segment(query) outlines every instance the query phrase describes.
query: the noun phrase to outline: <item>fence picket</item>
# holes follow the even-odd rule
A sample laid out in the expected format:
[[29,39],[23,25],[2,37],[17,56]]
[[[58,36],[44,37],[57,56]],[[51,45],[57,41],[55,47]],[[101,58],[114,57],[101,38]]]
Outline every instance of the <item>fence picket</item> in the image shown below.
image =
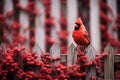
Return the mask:
[[[41,61],[41,57],[42,51],[38,44],[35,44],[33,48],[32,47],[32,51],[37,53],[38,55],[37,59],[39,60],[37,61]],[[33,70],[35,73],[39,73],[39,68],[38,67],[34,67]]]
[[6,48],[4,44],[5,43],[1,43],[0,48],[2,48],[2,52],[6,52]]
[[[26,49],[29,49],[29,39],[30,41],[29,37],[30,33],[29,35],[29,28],[28,30],[29,26],[29,16],[27,12],[26,14],[26,12],[21,10],[20,13],[19,17],[20,25],[21,25],[20,32],[23,37],[27,39],[25,43]],[[19,0],[19,2],[22,7],[26,7],[26,6],[28,2],[28,0]]]
[[36,0],[36,6],[38,10],[38,14],[36,15],[35,22],[35,43],[39,45],[40,48],[44,51],[45,51],[45,31],[44,22],[45,16],[44,7],[42,3],[42,1],[38,0]]
[[[50,49],[50,54],[52,58],[60,58],[60,48],[58,44],[53,44],[51,48]],[[53,66],[54,66],[60,63],[60,60],[52,62]]]
[[[78,11],[77,13],[78,9],[77,11],[78,4],[77,6],[77,0],[67,0],[67,23],[68,29],[67,29],[69,34],[68,35],[68,48],[70,44],[71,46],[71,42],[72,44],[74,42],[72,36],[71,37],[73,29],[74,27],[73,28],[74,23],[78,16]],[[71,12],[71,10],[72,10],[72,11]]]
[[[87,48],[85,50],[85,54],[87,57],[87,61],[89,62],[93,61],[91,60],[94,59],[96,56],[96,51],[94,47],[93,48],[92,44],[89,44]],[[92,67],[87,67],[86,69],[87,75],[86,76],[86,80],[89,80],[91,76],[95,78],[95,80],[96,80],[96,73],[95,66],[90,66]]]
[[76,48],[74,44],[72,43],[68,49],[67,60],[67,64],[68,66],[76,63],[77,56],[76,52]]
[[113,28],[116,24],[117,10],[117,3],[116,5],[117,1],[118,0],[107,0],[107,3],[108,5],[111,9],[112,10],[108,12],[108,15],[111,20],[112,18],[112,22],[111,22],[108,24],[109,28],[108,26],[108,30],[111,36],[112,35],[113,35],[117,41],[118,35],[117,31],[114,31]]
[[[60,58],[61,60],[61,62],[66,62],[67,64],[67,66],[74,64],[76,64],[77,56],[76,48],[74,44],[70,44],[75,41],[73,41],[72,36],[73,27],[74,22],[78,16],[77,3],[78,0],[67,0],[67,18],[68,22],[67,23],[68,29],[67,29],[69,34],[68,35],[68,54],[60,54],[60,48],[58,44],[53,44],[53,45],[50,49],[50,51],[51,57],[56,58]],[[85,55],[87,56],[87,61],[90,61],[96,57],[96,50],[99,52],[100,52],[101,43],[100,40],[102,39],[100,39],[99,18],[99,14],[98,14],[100,10],[99,11],[100,6],[98,5],[100,0],[90,0],[90,22],[91,20],[90,25],[91,40],[92,46],[91,44],[87,47],[85,51]],[[35,18],[35,46],[33,47],[33,51],[37,51],[36,52],[38,55],[38,60],[41,61],[41,56],[42,50],[45,51],[45,46],[46,48],[45,41],[45,10],[45,6],[43,6],[43,0],[35,0],[36,8],[38,9],[38,13]],[[104,78],[105,80],[114,79],[114,62],[120,62],[120,55],[116,54],[114,56],[114,51],[113,47],[109,44],[105,47],[104,51],[108,53],[108,56],[104,58]],[[56,34],[60,29],[60,25],[59,21],[60,17],[60,0],[51,0],[51,15],[54,19],[55,25],[57,27],[52,27],[51,32],[51,36],[56,42],[58,39],[58,35]],[[29,48],[29,34],[30,36],[29,29],[29,25],[30,27],[29,20],[29,14],[23,10],[21,8],[20,11],[21,9],[19,17],[20,25],[21,25],[20,32],[23,37],[27,39],[24,45],[25,45],[28,50]],[[8,17],[7,18],[7,13],[10,11],[12,11],[15,12],[17,8],[15,8],[15,11],[13,11],[13,6],[16,7],[16,5],[13,0],[2,0],[3,3],[4,1],[4,14],[6,21],[7,26],[10,27],[13,20],[16,16]],[[112,28],[115,23],[115,19],[117,15],[116,0],[107,0],[107,3],[111,8],[113,10],[114,16],[112,16],[108,11],[108,16],[111,18],[113,18],[113,21],[109,24],[109,32],[114,35],[113,36],[117,37],[117,33],[114,31],[112,31]],[[88,72],[86,76],[86,80],[88,80],[91,76],[96,77],[95,66],[93,66],[89,68],[86,67],[86,71]],[[12,43],[13,45],[13,40],[12,38],[13,34],[13,30],[9,31],[4,31],[4,36],[6,36],[11,45]],[[6,48],[4,44],[2,43],[0,46],[0,61],[2,58],[2,53],[5,52],[6,52]],[[31,0],[19,0],[19,2],[22,7],[26,7],[28,3]],[[17,59],[20,65],[20,68],[24,70],[23,68],[23,64],[20,56],[15,58]],[[52,64],[54,66],[60,63],[60,60],[56,61],[53,61]],[[14,73],[14,80],[17,80],[16,73]],[[39,70],[36,68],[33,70],[36,72]],[[21,48],[21,46],[22,45],[18,44],[18,48]],[[94,33],[98,33],[97,35]],[[96,49],[95,51],[94,46]],[[13,14],[16,15],[16,14],[17,13]],[[17,15],[18,17],[18,14]],[[94,23],[95,22],[97,23]]]
[[114,51],[113,47],[109,44],[108,43],[106,47],[105,47],[104,51],[108,53],[109,55],[104,58],[104,72],[105,74],[104,79],[106,80],[110,79],[114,79]]
[[[12,0],[4,0],[4,15],[7,16],[9,12],[10,13],[13,12],[13,4]],[[7,36],[8,39],[11,44],[13,43],[12,36],[12,34],[13,36],[12,31],[7,31],[3,30],[5,31],[4,35]],[[10,27],[13,20],[13,16],[11,17],[7,18],[9,17],[6,18],[6,22],[8,26],[9,27]]]
[[60,21],[59,23],[60,15],[60,0],[51,0],[51,16],[53,16],[53,19],[55,23],[55,27],[52,27],[51,30],[51,38],[58,42],[58,34],[57,34],[60,30]]
[[[101,0],[90,0],[90,30],[91,36],[90,34],[91,38],[91,42],[92,44],[95,48],[98,53],[100,53],[101,49],[101,44],[100,31],[100,26],[99,28],[100,24],[99,26],[100,22],[99,19],[100,21],[99,16],[99,11],[100,7],[99,6],[99,1]],[[96,6],[96,7],[95,8],[95,6]],[[94,23],[94,21],[95,21],[95,22]],[[96,33],[98,34],[95,34]]]
[[13,10],[13,4],[12,0],[4,0],[4,13],[6,16],[6,13]]
[[41,55],[42,51],[38,44],[35,44],[35,45],[32,50],[34,51],[32,52],[36,52],[38,55],[38,61],[41,61]]
[[2,43],[1,42],[0,49],[1,49],[0,52],[0,61],[2,58],[2,53],[6,51],[6,48],[4,44]]

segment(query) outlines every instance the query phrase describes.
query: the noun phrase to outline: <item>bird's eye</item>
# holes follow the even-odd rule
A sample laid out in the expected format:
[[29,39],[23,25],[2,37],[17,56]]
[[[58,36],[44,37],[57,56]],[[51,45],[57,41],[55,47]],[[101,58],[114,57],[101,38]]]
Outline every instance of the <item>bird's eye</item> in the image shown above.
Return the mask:
[[74,30],[79,30],[80,26],[80,24],[75,24],[74,26]]
[[75,25],[73,26],[77,28],[79,26],[77,24],[73,24]]

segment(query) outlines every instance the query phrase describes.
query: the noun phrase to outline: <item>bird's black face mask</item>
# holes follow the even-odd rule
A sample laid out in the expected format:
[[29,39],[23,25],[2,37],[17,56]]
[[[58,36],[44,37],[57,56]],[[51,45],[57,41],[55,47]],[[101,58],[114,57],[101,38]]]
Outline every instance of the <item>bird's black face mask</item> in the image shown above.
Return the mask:
[[80,28],[80,24],[75,24],[74,29],[75,30],[79,30]]

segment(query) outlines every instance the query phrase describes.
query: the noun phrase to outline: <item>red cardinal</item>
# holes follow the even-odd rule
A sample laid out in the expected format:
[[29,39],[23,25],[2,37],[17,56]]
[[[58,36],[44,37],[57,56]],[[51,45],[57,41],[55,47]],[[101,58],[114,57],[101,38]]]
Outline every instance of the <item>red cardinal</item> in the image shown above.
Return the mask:
[[82,18],[78,18],[75,23],[74,28],[74,30],[72,36],[75,42],[78,46],[81,45],[79,46],[87,47],[89,45],[90,41],[90,39],[89,39],[87,30],[86,30],[84,25],[81,19]]

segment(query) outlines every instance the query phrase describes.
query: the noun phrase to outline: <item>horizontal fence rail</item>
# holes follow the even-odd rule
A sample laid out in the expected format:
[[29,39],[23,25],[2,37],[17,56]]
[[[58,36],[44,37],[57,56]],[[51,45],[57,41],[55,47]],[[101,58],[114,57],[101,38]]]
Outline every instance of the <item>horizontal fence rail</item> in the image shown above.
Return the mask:
[[[59,42],[60,41],[57,33],[61,31],[62,32],[60,20],[62,14],[61,7],[62,6],[60,0],[51,0],[51,5],[46,5],[49,6],[51,11],[47,13],[50,13],[50,18],[52,15],[53,19],[54,25],[47,27],[51,27],[50,32],[51,34],[49,35],[50,39],[51,43],[52,42],[56,41],[57,42],[50,47],[50,53],[51,57],[56,58],[60,57],[59,58],[61,59],[53,62],[52,63],[53,67],[58,64],[61,63],[66,63],[67,66],[71,65],[76,64],[77,59],[79,56],[77,53],[76,49],[76,45],[74,45],[72,37],[73,26],[74,22],[79,14],[78,11],[78,6],[79,6],[77,2],[79,0],[67,0],[66,3],[66,8],[64,12],[65,13],[67,14],[65,16],[67,20],[65,24],[67,25],[66,32],[68,35],[66,39],[67,41],[67,45],[66,43],[68,49],[67,52],[67,54],[62,54],[60,50],[62,48],[56,43]],[[30,48],[30,29],[31,25],[29,12],[25,11],[25,9],[28,4],[29,0],[18,0],[19,6],[24,9],[17,10],[19,11],[17,12],[15,8],[14,0],[4,0],[3,2],[4,6],[3,7],[4,9],[3,14],[6,16],[8,12],[14,12],[15,15],[8,17],[5,18],[7,26],[10,28],[11,28],[11,26],[14,22],[14,18],[18,17],[18,23],[20,23],[20,32],[17,33],[19,33],[23,36],[22,37],[26,39],[24,43],[22,43],[26,46],[26,50]],[[91,61],[91,59],[93,59],[97,56],[99,56],[100,55],[96,52],[100,53],[101,47],[101,35],[99,27],[100,25],[100,5],[98,5],[100,2],[100,0],[90,0],[90,28],[91,44],[87,47],[85,51],[85,55],[87,56],[87,61]],[[34,33],[35,38],[34,45],[35,45],[32,49],[32,51],[37,53],[38,55],[38,60],[41,61],[41,56],[42,52],[45,52],[47,47],[46,42],[46,33],[47,31],[45,27],[46,25],[45,20],[46,22],[46,17],[47,11],[44,2],[41,0],[35,0],[34,2],[38,13],[33,17],[36,18],[32,21],[35,23],[31,26],[34,26]],[[110,79],[114,79],[114,63],[119,62],[120,62],[120,54],[114,54],[114,49],[110,44],[106,44],[108,45],[104,48],[104,52],[106,52],[109,54],[102,60],[104,63],[104,76],[105,80]],[[113,18],[113,20],[109,25],[108,29],[110,34],[113,35],[117,40],[117,31],[112,31],[112,29],[114,26],[116,20],[115,19],[117,16],[117,7],[116,9],[117,1],[115,0],[106,0],[107,3],[111,8],[113,12],[113,14],[112,16],[110,12],[108,12],[108,16],[111,18]],[[14,35],[14,31],[12,30],[4,32],[4,35],[7,36],[10,43],[11,44],[13,44],[14,43],[13,39],[12,39]],[[4,44],[2,43],[0,46],[1,49],[2,47],[2,51],[0,49],[0,59],[2,59],[1,56],[3,54],[1,53],[6,51],[6,48]],[[91,68],[92,70],[92,71],[88,73],[92,74],[95,78],[96,75],[95,68]],[[89,74],[87,75],[88,79],[90,77]],[[21,64],[20,58],[19,61]],[[20,45],[17,47],[21,47]],[[15,14],[18,13],[20,14]],[[95,6],[96,4],[96,8]]]
[[[60,54],[60,59],[61,57],[60,62],[67,62],[67,58],[68,54]],[[114,62],[120,62],[120,54],[114,54]],[[96,56],[100,56],[98,55],[100,54],[96,55]]]
[[[75,64],[76,64],[77,58],[80,56],[78,55],[77,54],[76,48],[74,44],[71,44],[69,48],[68,49],[68,54],[60,54],[60,46],[57,44],[53,44],[53,46],[51,46],[50,53],[51,57],[56,58],[60,58],[60,60],[55,61],[52,63],[53,67],[58,64],[61,63],[66,63],[68,67],[69,66]],[[114,63],[116,62],[120,62],[120,54],[114,54],[114,50],[112,46],[109,44],[105,47],[104,51],[108,53],[108,57],[107,55],[103,60],[104,64],[104,77],[106,80],[109,79],[114,79]],[[38,55],[38,60],[41,61],[41,53],[43,52],[37,44],[33,47],[33,52],[36,52]],[[91,55],[93,53],[97,55],[94,56],[99,56],[100,54],[96,54],[94,48],[94,47],[90,45],[91,46],[87,48],[89,48],[87,52],[85,52],[90,54],[88,55]],[[2,43],[0,46],[1,49],[2,47],[2,51],[0,51],[0,55],[3,54],[1,53],[6,51],[6,48],[4,44]],[[93,74],[94,77],[96,73],[95,71],[94,73],[95,68],[91,68],[92,70],[92,71],[88,73]],[[89,60],[93,58],[93,55],[91,58],[91,56],[87,56],[87,60]],[[87,78],[90,77],[88,74]],[[18,47],[21,47],[19,44]],[[20,59],[19,62],[21,63]],[[90,51],[93,50],[92,52]]]

